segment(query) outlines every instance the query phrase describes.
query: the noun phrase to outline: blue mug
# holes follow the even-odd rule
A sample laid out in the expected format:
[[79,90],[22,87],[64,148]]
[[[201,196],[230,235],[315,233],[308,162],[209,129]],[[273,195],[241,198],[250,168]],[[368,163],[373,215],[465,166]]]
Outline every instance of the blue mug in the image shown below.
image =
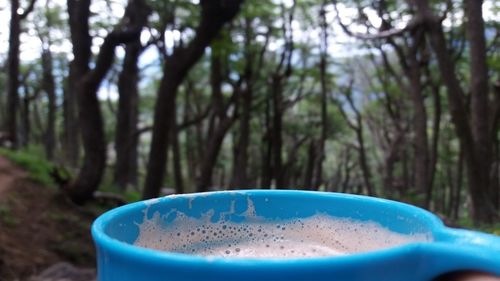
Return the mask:
[[[243,281],[264,280],[280,281],[303,280],[327,280],[358,281],[365,280],[400,281],[426,281],[449,272],[468,270],[485,272],[500,276],[500,237],[473,231],[447,228],[435,215],[416,207],[393,201],[364,196],[333,193],[289,190],[245,190],[241,191],[226,191],[169,196],[130,204],[109,211],[97,218],[92,227],[92,235],[96,245],[98,276],[98,281],[168,281],[201,280],[210,281],[233,280]],[[245,212],[249,199],[253,202],[256,215],[271,220],[286,220],[311,217],[318,213],[361,221],[373,221],[395,232],[403,234],[418,233],[429,233],[432,237],[432,242],[417,242],[380,250],[343,256],[287,259],[216,258],[153,250],[132,245],[139,235],[139,225],[146,219],[151,219],[154,213],[166,216],[171,210],[178,210],[188,216],[199,217],[209,211],[220,213],[232,211],[237,214]]]

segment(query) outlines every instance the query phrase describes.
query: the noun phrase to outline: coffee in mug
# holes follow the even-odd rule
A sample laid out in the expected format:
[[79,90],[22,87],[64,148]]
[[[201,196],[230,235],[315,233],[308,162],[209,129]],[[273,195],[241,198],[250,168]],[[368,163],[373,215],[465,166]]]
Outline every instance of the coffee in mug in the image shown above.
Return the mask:
[[337,218],[323,214],[319,214],[306,218],[299,218],[288,220],[265,220],[256,216],[251,209],[251,204],[243,222],[234,222],[225,218],[224,214],[220,217],[214,219],[214,214],[209,212],[200,218],[192,218],[183,213],[177,211],[165,217],[174,215],[175,219],[165,224],[157,214],[150,219],[145,219],[139,228],[139,235],[134,244],[138,246],[164,251],[195,255],[234,258],[304,258],[346,255],[383,249],[397,246],[408,243],[429,241],[430,237],[424,234],[407,235],[394,232],[374,222]]

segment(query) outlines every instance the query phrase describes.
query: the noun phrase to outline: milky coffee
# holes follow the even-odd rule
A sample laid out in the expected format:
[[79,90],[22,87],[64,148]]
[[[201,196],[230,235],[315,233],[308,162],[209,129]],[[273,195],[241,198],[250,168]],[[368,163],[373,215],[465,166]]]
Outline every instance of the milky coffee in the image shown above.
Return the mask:
[[146,219],[139,227],[141,232],[134,244],[140,246],[165,251],[207,256],[215,256],[231,258],[296,258],[344,255],[392,247],[407,243],[430,240],[429,236],[424,234],[404,235],[393,232],[373,222],[364,222],[332,217],[320,214],[307,218],[303,218],[285,221],[271,221],[253,218],[242,223],[235,223],[223,219],[213,222],[212,214],[207,214],[203,219],[195,219],[178,212],[174,221],[163,225],[157,213],[152,219]]

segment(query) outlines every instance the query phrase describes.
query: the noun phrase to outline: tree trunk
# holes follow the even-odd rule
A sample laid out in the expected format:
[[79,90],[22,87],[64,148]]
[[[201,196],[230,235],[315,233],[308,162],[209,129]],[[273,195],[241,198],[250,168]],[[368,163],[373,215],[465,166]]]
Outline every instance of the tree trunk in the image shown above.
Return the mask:
[[92,39],[89,34],[89,25],[88,20],[90,16],[90,0],[83,0],[79,1],[73,0],[67,0],[69,19],[69,24],[74,57],[70,64],[67,92],[65,90],[64,109],[64,149],[69,165],[76,167],[79,161],[80,147],[80,124],[78,120],[79,109],[77,93],[79,88],[79,81],[89,70],[89,63],[91,55],[91,51]]
[[367,194],[370,196],[376,196],[376,193],[372,183],[372,178],[371,171],[366,154],[366,150],[364,138],[363,133],[363,126],[362,121],[360,118],[358,121],[358,130],[356,130],[356,135],[359,147],[358,152],[359,161],[361,168],[363,176],[363,181],[366,188]]
[[114,178],[114,184],[122,190],[126,190],[127,186],[133,186],[137,185],[137,154],[138,136],[135,132],[137,131],[138,113],[138,101],[139,97],[138,88],[139,77],[138,60],[142,50],[142,46],[139,37],[132,42],[128,43],[125,48],[125,56],[122,70],[119,76],[118,85],[119,98],[118,105],[116,129],[115,142],[116,158]]
[[235,148],[233,173],[231,183],[231,188],[236,188],[240,189],[245,188],[249,188],[248,177],[248,152],[250,140],[250,120],[251,116],[252,94],[252,90],[248,88],[242,91],[241,100],[242,113],[239,122],[240,120],[239,134],[238,141]]
[[147,170],[145,186],[143,192],[143,199],[153,198],[159,196],[166,168],[167,152],[168,136],[171,129],[171,120],[174,109],[175,99],[177,89],[185,75],[187,75],[187,68],[181,76],[181,71],[184,66],[181,62],[183,54],[178,51],[166,60],[163,69],[164,74],[157,93],[157,98],[155,106],[153,130]]
[[97,96],[97,91],[100,85],[100,80],[99,83],[87,79],[78,83],[79,89],[77,92],[77,98],[79,109],[80,130],[83,141],[84,154],[83,165],[75,181],[69,190],[69,194],[72,200],[77,203],[83,203],[93,197],[93,193],[98,187],[105,169],[106,157],[106,146],[104,134],[104,126]]
[[26,147],[29,143],[31,141],[30,136],[31,138],[31,119],[30,121],[31,114],[30,105],[32,97],[30,95],[27,85],[23,85],[24,92],[24,96],[22,99],[22,104],[21,117],[20,124],[22,125],[19,131],[18,140],[17,138],[18,145],[22,147]]
[[227,132],[233,123],[234,119],[229,118],[221,121],[219,125],[212,136],[208,139],[208,145],[206,145],[206,152],[204,157],[202,161],[200,175],[197,185],[197,192],[203,192],[208,191],[212,185],[213,171],[216,164],[217,157],[219,153],[225,136]]
[[[363,183],[366,188],[367,194],[371,196],[376,196],[372,181],[371,172],[368,161],[363,133],[363,116],[356,106],[352,96],[352,89],[353,81],[352,79],[349,85],[345,90],[344,96],[353,112],[356,122],[352,122],[343,107],[343,105],[337,102],[338,109],[349,127],[354,131],[358,145],[357,149],[359,166],[360,165],[363,178]],[[389,159],[386,159],[386,169],[385,174],[387,178],[384,178],[384,183],[389,185],[387,186],[392,186],[392,165],[394,165],[394,154],[398,146],[394,145],[391,149]]]
[[163,68],[163,75],[158,92],[155,108],[152,140],[149,157],[146,180],[143,195],[144,199],[158,196],[161,186],[166,166],[166,158],[168,135],[172,123],[170,121],[174,112],[174,106],[178,87],[182,82],[190,70],[201,57],[204,53],[205,49],[220,31],[225,23],[231,21],[237,13],[243,0],[239,0],[228,2],[221,0],[214,1],[200,0],[201,10],[201,18],[200,23],[196,30],[196,35],[187,47],[180,47],[174,50],[173,54],[166,59]]
[[52,54],[49,48],[42,51],[43,86],[44,91],[47,95],[48,101],[48,111],[47,122],[44,139],[46,158],[53,161],[54,155],[54,151],[56,143],[56,109],[56,98],[55,85],[53,73],[52,58]]
[[[410,76],[410,94],[414,111],[413,122],[415,133],[415,145],[414,156],[415,166],[414,170],[415,174],[414,178],[415,187],[417,194],[424,196],[428,189],[429,179],[428,175],[429,169],[429,152],[428,145],[427,122],[427,115],[424,103],[424,97],[422,93],[421,74],[420,67],[416,59],[417,54],[415,49],[415,54],[410,54],[410,70],[409,68]],[[419,198],[418,199],[420,205],[424,204],[425,197]]]
[[19,146],[18,133],[19,135],[17,121],[18,117],[19,97],[19,88],[20,84],[19,79],[19,63],[21,25],[21,21],[25,19],[29,13],[33,10],[35,1],[32,0],[22,14],[18,14],[18,10],[20,9],[19,0],[11,0],[11,12],[9,36],[9,45],[7,61],[7,65],[8,69],[7,74],[7,114],[5,127],[7,131],[7,137],[11,142],[11,147],[15,149]]
[[[198,139],[197,135],[199,130],[200,123],[196,124],[194,128],[188,127],[185,132],[185,138],[184,142],[185,146],[185,157],[187,164],[187,177],[188,181],[186,186],[193,186],[193,179],[196,179],[197,177],[198,166],[200,157],[198,152],[199,146],[202,146],[202,143],[198,143]],[[193,88],[190,81],[187,81],[184,105],[186,108],[184,117],[184,121],[188,120],[193,111],[191,97]],[[185,193],[193,190],[191,187],[188,191],[186,188]]]
[[13,149],[18,147],[17,114],[19,103],[19,95],[18,91],[19,87],[19,59],[20,37],[21,30],[20,29],[20,15],[18,14],[19,4],[19,0],[11,0],[11,15],[9,37],[9,46],[7,62],[8,67],[7,86],[7,111],[6,126],[8,137],[12,144]]
[[[441,111],[441,98],[439,89],[441,85],[433,83],[432,88],[432,93],[434,104],[434,110],[432,136],[430,156],[429,173],[429,181],[426,192],[425,206],[428,208],[430,207],[433,195],[433,188],[438,156],[438,150],[440,130]],[[429,74],[427,79],[431,79],[430,74]],[[452,200],[453,196],[449,199]]]
[[[40,108],[39,103],[35,102],[31,104],[32,107],[31,112],[32,112],[31,116],[33,124],[32,134],[35,138],[35,142],[39,143],[44,141],[44,140],[46,129],[42,123],[42,122],[45,118],[42,117],[42,114],[40,114]],[[37,92],[35,92],[33,99],[37,100],[36,99],[35,97],[39,97]],[[36,129],[36,133],[35,134],[34,129]]]
[[350,188],[351,174],[351,173],[353,166],[350,165],[350,150],[348,150],[345,155],[346,156],[345,159],[343,170],[343,179],[341,185],[342,191],[340,192],[344,193],[348,193]]
[[288,17],[286,17],[284,5],[282,8],[282,30],[285,41],[285,46],[281,52],[278,64],[270,76],[269,83],[270,100],[266,105],[266,114],[265,119],[266,129],[263,139],[269,147],[264,148],[263,154],[262,177],[261,181],[262,186],[268,188],[272,187],[272,180],[274,177],[274,188],[287,188],[284,185],[284,177],[282,153],[282,148],[283,144],[282,137],[282,118],[284,113],[283,96],[283,85],[286,79],[288,79],[292,73],[292,68],[291,59],[294,47],[293,36],[291,29],[296,3],[296,1],[292,1],[292,5]]
[[[188,128],[185,133],[184,142],[186,147],[184,151],[185,155],[187,170],[187,175],[186,186],[193,187],[193,179],[197,179],[198,163],[199,163],[196,151],[197,145],[196,139],[194,137],[195,132],[194,132],[193,128]],[[186,188],[184,192],[188,192],[194,190],[191,188]]]
[[383,185],[384,195],[388,197],[389,198],[394,198],[394,193],[398,192],[398,196],[401,196],[397,189],[394,185],[394,169],[395,161],[394,157],[386,156],[384,156],[383,171],[383,175],[382,179]]
[[[105,163],[104,155],[106,146],[102,144],[104,134],[102,120],[96,93],[92,93],[92,89],[85,90],[82,82],[83,78],[89,71],[89,64],[91,53],[91,49],[92,39],[89,33],[90,0],[84,0],[80,1],[72,0],[68,0],[69,23],[73,48],[74,59],[70,64],[69,85],[67,94],[65,119],[67,127],[66,128],[68,159],[71,164],[77,164],[78,160],[78,147],[72,146],[79,142],[73,143],[78,137],[77,132],[81,133],[86,157],[77,179],[72,185],[69,194],[71,199],[78,203],[82,203],[91,198],[101,178]],[[72,115],[77,113],[78,110],[79,122]],[[92,120],[83,120],[88,117]],[[98,128],[93,128],[95,124]],[[95,88],[99,85],[93,85]]]
[[293,33],[291,29],[296,5],[296,1],[292,1],[292,6],[287,17],[285,14],[284,6],[282,6],[282,30],[285,41],[285,45],[282,52],[277,66],[271,75],[271,81],[270,89],[272,97],[272,130],[270,135],[272,146],[272,175],[275,180],[275,189],[286,188],[288,187],[284,185],[284,177],[282,151],[283,147],[283,122],[282,120],[284,112],[283,96],[284,84],[291,75],[292,73],[292,65],[291,60],[294,48]]
[[313,179],[314,167],[316,156],[316,144],[314,140],[311,140],[309,144],[307,158],[307,163],[305,168],[303,184],[303,188],[307,190],[312,190],[314,189],[313,184]]
[[272,174],[273,176],[272,151],[273,146],[272,142],[271,133],[273,129],[271,123],[271,103],[268,97],[265,102],[266,103],[265,108],[264,124],[265,122],[263,135],[261,141],[262,141],[261,148],[261,175],[260,186],[263,188],[271,188]]
[[398,181],[397,186],[398,189],[400,194],[403,195],[408,194],[408,187],[411,186],[412,180],[412,174],[411,169],[409,166],[409,162],[407,150],[404,147],[401,151],[401,156],[400,154],[402,165],[403,173],[402,177],[402,181]]
[[240,103],[240,107],[242,111],[240,118],[239,129],[239,137],[235,148],[234,159],[233,172],[230,187],[231,189],[236,188],[240,189],[245,188],[250,188],[248,180],[248,152],[250,140],[250,130],[251,110],[253,98],[253,66],[252,64],[254,55],[250,49],[250,44],[252,43],[253,35],[251,23],[251,19],[245,18],[245,59],[246,61],[244,73],[245,84],[245,88],[238,99]]
[[[494,197],[490,175],[492,166],[493,138],[490,129],[490,119],[488,74],[488,70],[486,54],[485,29],[482,11],[483,0],[467,0],[464,8],[467,20],[466,23],[466,31],[469,43],[470,72],[471,80],[471,117],[472,131],[474,143],[474,156],[477,159],[474,164],[475,174],[473,177],[479,186],[471,187],[470,192],[474,202],[475,207],[483,205],[479,210],[474,210],[475,216],[480,221],[493,223],[500,218],[498,211],[496,202],[493,201]],[[493,134],[498,133],[494,130]]]
[[[71,26],[73,47],[75,56],[72,66],[80,70],[87,70],[80,76],[73,77],[77,87],[77,98],[79,106],[79,121],[85,155],[83,160],[83,164],[75,181],[67,190],[70,197],[75,203],[82,203],[92,198],[94,191],[98,188],[104,172],[106,161],[106,145],[103,122],[97,92],[102,82],[113,62],[115,49],[118,44],[130,42],[139,38],[142,28],[146,23],[150,11],[148,6],[140,0],[130,0],[127,6],[123,20],[128,23],[126,27],[118,26],[107,35],[101,47],[95,63],[95,67],[91,70],[88,68],[91,38],[88,32],[89,10],[89,2],[68,0],[68,10],[70,14],[70,23],[85,26],[84,28]],[[89,49],[79,50],[81,44]],[[78,54],[78,50],[82,52],[85,56]]]
[[[213,185],[212,181],[215,165],[224,139],[234,120],[234,116],[230,117],[228,116],[225,108],[229,108],[224,105],[222,91],[223,74],[222,73],[222,58],[213,47],[211,55],[211,71],[210,76],[212,92],[212,101],[213,105],[210,128],[207,137],[207,145],[205,145],[206,149],[201,165],[200,176],[197,183],[197,192],[203,192],[208,191]],[[234,89],[233,95],[237,95],[236,99],[240,98],[236,91],[240,89]]]
[[326,1],[323,1],[320,11],[321,40],[320,47],[320,73],[321,95],[321,132],[317,148],[314,173],[315,173],[314,177],[313,186],[315,190],[318,190],[323,180],[323,164],[325,157],[325,144],[328,130],[327,103],[328,94],[327,79],[327,71],[328,67],[327,63],[328,41],[328,27],[326,19],[326,13],[325,9]]
[[272,106],[273,110],[272,119],[272,128],[271,135],[273,147],[272,153],[273,165],[273,174],[275,181],[275,186],[277,189],[284,188],[283,183],[283,172],[282,168],[283,164],[282,155],[282,116],[283,112],[282,105],[282,90],[283,92],[282,78],[280,74],[275,74],[272,78],[272,83],[271,87],[272,95]]
[[179,131],[177,127],[177,121],[174,113],[172,120],[173,124],[172,123],[171,138],[173,158],[173,167],[175,183],[175,190],[177,194],[182,194],[185,192],[184,187],[184,183],[183,179],[182,170],[181,156],[179,144]]
[[303,185],[302,188],[307,188],[310,186],[304,185],[304,179],[303,174],[301,170],[301,164],[299,160],[298,162],[297,156],[300,151],[300,147],[307,141],[308,137],[302,137],[299,139],[295,139],[289,151],[288,155],[287,160],[284,166],[284,182],[286,186],[294,187],[296,186]]
[[[405,49],[400,46],[391,38],[388,40],[395,50],[404,73],[408,81],[408,84],[404,83],[391,68],[390,71],[403,91],[408,92],[413,106],[413,116],[412,121],[414,133],[414,141],[415,148],[413,152],[414,176],[412,180],[414,191],[417,195],[417,205],[426,206],[426,194],[428,190],[429,181],[429,153],[427,127],[427,114],[424,101],[423,88],[421,77],[422,76],[421,67],[425,41],[424,33],[422,28],[411,31],[409,38],[403,41],[405,44]],[[390,67],[388,61],[384,61],[386,67]]]
[[494,143],[494,151],[493,155],[495,160],[492,164],[492,175],[493,173],[492,180],[492,188],[494,201],[492,201],[496,203],[496,208],[500,208],[500,143],[498,139],[499,138],[495,138]]
[[484,128],[489,126],[481,123],[485,120],[489,120],[488,113],[487,84],[487,77],[484,48],[484,24],[481,13],[482,1],[468,1],[466,11],[468,20],[466,25],[469,35],[472,83],[471,88],[471,113],[472,119],[470,123],[467,119],[468,114],[463,101],[464,93],[456,74],[455,64],[447,48],[447,44],[441,24],[440,19],[434,15],[427,0],[416,0],[419,16],[425,20],[431,44],[436,56],[440,72],[448,91],[448,100],[451,116],[458,136],[464,151],[464,158],[467,165],[468,184],[472,202],[472,216],[475,223],[492,223],[498,218],[491,196],[489,175],[491,164],[489,152],[491,151],[491,138],[486,138],[489,128],[485,133]]
[[76,87],[74,77],[79,75],[76,69],[76,66],[70,66],[70,72],[68,80],[66,81],[67,85],[64,90],[63,111],[63,135],[62,146],[66,163],[72,167],[76,167],[79,161],[81,141],[80,139],[79,126],[77,114]]

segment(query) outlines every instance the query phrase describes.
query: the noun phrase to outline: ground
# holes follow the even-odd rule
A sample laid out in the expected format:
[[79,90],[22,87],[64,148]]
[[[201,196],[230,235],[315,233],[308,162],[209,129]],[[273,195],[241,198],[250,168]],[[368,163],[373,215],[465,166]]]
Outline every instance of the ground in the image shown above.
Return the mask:
[[100,211],[88,206],[84,207],[74,205],[54,187],[41,186],[30,179],[27,173],[0,155],[0,280],[4,281],[17,280],[26,280],[31,276],[39,273],[51,265],[61,261],[69,262],[79,267],[95,268],[95,256],[93,243],[90,234],[90,225]]

